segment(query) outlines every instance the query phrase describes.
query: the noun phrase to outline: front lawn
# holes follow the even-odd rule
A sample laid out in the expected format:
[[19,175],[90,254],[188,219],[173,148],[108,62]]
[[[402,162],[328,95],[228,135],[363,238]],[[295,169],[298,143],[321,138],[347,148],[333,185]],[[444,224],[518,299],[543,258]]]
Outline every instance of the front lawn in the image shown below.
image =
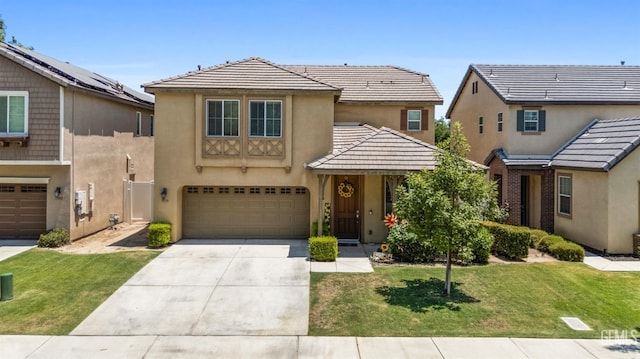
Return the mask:
[[0,262],[0,273],[13,272],[14,300],[0,302],[0,334],[66,335],[135,273],[161,252],[136,252],[132,251],[119,253],[78,255],[74,254],[63,254],[50,250],[34,249]]
[[[493,265],[452,268],[452,296],[448,299],[442,296],[444,268],[428,267],[376,267],[375,273],[363,274],[329,273],[311,273],[311,306],[309,335],[336,336],[478,336],[523,337],[599,338],[601,330],[640,330],[640,273],[599,272],[581,263],[554,263]],[[585,332],[573,331],[559,317],[578,317],[594,330]]]

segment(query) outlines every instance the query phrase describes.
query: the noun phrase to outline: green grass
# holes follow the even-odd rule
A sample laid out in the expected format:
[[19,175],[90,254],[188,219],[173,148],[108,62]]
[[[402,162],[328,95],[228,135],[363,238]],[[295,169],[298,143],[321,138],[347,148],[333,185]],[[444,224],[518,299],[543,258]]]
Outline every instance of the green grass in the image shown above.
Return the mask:
[[[309,335],[354,336],[480,336],[527,337],[600,338],[600,331],[605,329],[640,330],[640,311],[638,305],[640,298],[640,273],[599,272],[581,263],[556,263],[494,265],[453,268],[453,289],[451,298],[442,297],[444,268],[426,267],[376,267],[374,274],[311,273],[311,306]],[[561,320],[562,316],[578,317],[594,330],[586,332],[573,331]]]
[[0,262],[0,273],[13,272],[13,300],[0,302],[0,334],[66,335],[73,329],[120,286],[147,263],[161,252],[136,252],[132,251],[119,253],[83,255],[63,254],[50,250],[34,249]]

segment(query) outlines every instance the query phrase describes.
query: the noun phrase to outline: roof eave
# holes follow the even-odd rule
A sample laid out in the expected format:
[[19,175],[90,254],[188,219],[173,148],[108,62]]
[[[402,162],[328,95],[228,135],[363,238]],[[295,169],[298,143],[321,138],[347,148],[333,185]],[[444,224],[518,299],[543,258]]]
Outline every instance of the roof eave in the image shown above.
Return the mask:
[[340,100],[336,101],[341,104],[350,105],[350,104],[359,105],[403,105],[416,106],[420,106],[443,105],[443,99],[438,100],[422,101],[413,101],[401,100],[403,101],[385,100],[380,101],[378,100]]
[[303,94],[309,94],[309,95],[322,93],[326,95],[339,96],[341,92],[340,90],[326,89],[264,89],[232,88],[190,87],[176,87],[154,86],[149,87],[144,87],[144,91],[151,94],[162,93],[191,93],[214,94],[257,94],[261,95],[265,94],[274,95]]

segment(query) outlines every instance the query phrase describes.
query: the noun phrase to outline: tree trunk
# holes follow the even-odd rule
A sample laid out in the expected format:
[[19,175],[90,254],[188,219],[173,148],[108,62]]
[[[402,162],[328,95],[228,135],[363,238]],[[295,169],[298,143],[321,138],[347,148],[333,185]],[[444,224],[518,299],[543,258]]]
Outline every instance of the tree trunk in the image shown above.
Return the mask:
[[451,290],[451,265],[452,267],[451,260],[452,253],[451,244],[451,239],[448,241],[450,242],[447,251],[446,276],[445,274],[445,286],[444,291],[446,296],[450,296]]

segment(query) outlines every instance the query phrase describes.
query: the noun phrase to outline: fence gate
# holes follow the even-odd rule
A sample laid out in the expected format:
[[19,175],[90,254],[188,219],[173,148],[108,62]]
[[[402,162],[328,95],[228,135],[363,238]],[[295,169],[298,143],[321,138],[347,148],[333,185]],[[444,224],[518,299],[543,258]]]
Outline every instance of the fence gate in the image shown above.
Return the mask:
[[151,221],[153,218],[153,194],[154,182],[137,182],[126,180],[124,183],[124,207],[125,211],[123,221],[130,223],[138,221]]

